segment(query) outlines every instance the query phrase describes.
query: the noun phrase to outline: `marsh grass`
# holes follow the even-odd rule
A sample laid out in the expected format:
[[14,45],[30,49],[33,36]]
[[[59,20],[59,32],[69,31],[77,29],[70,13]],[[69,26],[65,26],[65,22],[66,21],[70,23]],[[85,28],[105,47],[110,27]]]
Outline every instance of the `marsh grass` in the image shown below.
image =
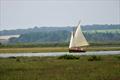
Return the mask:
[[59,52],[68,51],[68,48],[66,47],[46,47],[40,48],[36,47],[34,48],[2,48],[0,49],[0,53],[22,53],[20,52],[24,53],[28,53],[31,52],[32,53],[45,52]]
[[[58,59],[58,57],[25,57],[7,58],[0,58],[0,80],[119,80],[120,78],[120,60],[119,60],[115,57],[120,56],[120,55],[108,55],[104,56],[100,56],[102,60],[98,61],[88,61],[89,58],[91,58],[91,56],[80,56],[80,58],[76,60],[77,59],[69,59],[71,60],[63,59]],[[97,55],[96,57],[98,57]]]

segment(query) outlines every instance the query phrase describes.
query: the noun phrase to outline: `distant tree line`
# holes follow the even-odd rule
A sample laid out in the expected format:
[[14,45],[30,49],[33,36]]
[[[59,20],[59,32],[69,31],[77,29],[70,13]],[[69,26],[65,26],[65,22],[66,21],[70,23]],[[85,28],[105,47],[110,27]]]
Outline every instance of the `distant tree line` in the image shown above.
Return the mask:
[[90,42],[115,42],[120,41],[120,33],[116,32],[117,33],[107,32],[101,32],[89,33],[85,32],[84,35],[85,35],[87,40]]
[[[68,31],[72,31],[74,29],[72,28],[76,26],[66,26],[56,27],[58,26],[52,27],[54,26],[50,27],[52,26],[47,27],[43,27],[35,26],[34,28],[22,29],[8,30],[4,30],[0,31],[0,35],[19,35],[28,33],[39,32],[48,32],[62,30]],[[110,25],[106,24],[104,25],[95,24],[91,25],[83,25],[81,26],[83,31],[84,31],[88,30],[86,31],[91,30],[102,30],[115,29],[120,29],[120,24],[112,24]]]
[[13,43],[24,42],[26,43],[30,42],[34,42],[34,43],[38,42],[42,43],[42,42],[46,43],[44,42],[48,43],[51,42],[58,42],[56,43],[63,42],[68,42],[70,37],[70,32],[68,31],[63,31],[65,30],[61,31],[60,30],[58,31],[44,32],[36,32],[23,34],[18,38],[11,38],[9,39],[9,43]]
[[[11,38],[9,39],[9,43],[67,43],[65,42],[69,43],[70,37],[70,31],[60,30],[56,31],[52,31],[46,32],[41,31],[43,32],[36,32],[23,34],[18,38]],[[115,42],[120,41],[120,33],[118,32],[113,32],[115,33],[109,32],[93,32],[95,33],[91,32],[84,32],[84,34],[88,42]]]

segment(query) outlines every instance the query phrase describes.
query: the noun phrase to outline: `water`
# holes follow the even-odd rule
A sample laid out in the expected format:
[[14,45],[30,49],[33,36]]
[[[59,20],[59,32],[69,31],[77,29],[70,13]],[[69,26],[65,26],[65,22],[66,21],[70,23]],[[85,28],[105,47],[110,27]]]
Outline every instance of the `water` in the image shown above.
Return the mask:
[[90,52],[80,53],[76,53],[62,52],[54,52],[40,53],[2,53],[1,52],[0,57],[4,58],[11,57],[22,57],[20,56],[26,57],[24,56],[28,57],[37,56],[41,57],[48,56],[59,56],[67,54],[70,55],[111,55],[120,54],[120,51],[92,51]]

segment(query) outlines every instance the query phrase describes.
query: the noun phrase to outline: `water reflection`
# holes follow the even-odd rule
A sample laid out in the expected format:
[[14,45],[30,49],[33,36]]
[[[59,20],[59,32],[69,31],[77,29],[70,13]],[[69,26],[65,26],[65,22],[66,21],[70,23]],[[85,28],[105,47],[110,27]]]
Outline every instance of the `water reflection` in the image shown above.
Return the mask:
[[120,54],[120,51],[93,51],[95,52],[90,52],[80,53],[76,53],[62,52],[55,52],[41,53],[2,53],[1,52],[0,57],[4,58],[9,57],[13,56],[11,57],[16,57],[25,56],[29,57],[34,56],[38,56],[42,57],[47,56],[59,56],[67,54],[70,55],[107,55]]

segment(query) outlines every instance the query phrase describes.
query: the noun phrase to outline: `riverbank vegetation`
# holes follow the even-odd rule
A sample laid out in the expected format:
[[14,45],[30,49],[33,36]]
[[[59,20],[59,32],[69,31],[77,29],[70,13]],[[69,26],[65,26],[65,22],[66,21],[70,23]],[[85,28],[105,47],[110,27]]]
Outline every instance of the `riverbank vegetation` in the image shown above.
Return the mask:
[[[26,53],[31,52],[31,53],[46,52],[68,52],[68,49],[69,43],[37,43],[39,44],[35,43],[37,44],[31,43],[21,43],[17,44],[10,44],[2,45],[1,43],[0,48],[0,53]],[[89,51],[105,51],[116,50],[120,50],[120,42],[110,42],[106,43],[102,42],[104,43],[90,43],[90,46],[86,47],[86,50]]]
[[[0,53],[34,53],[47,52],[68,52],[68,47],[42,47],[44,48],[40,47],[42,48],[38,47],[33,47],[35,48],[0,48]],[[104,46],[100,47],[97,47],[93,46],[95,47],[90,47],[86,48],[86,51],[115,51],[120,50],[120,47],[102,47]]]
[[[23,57],[5,58],[0,58],[0,80],[119,80],[120,78],[120,59],[120,55],[108,55],[104,56],[79,56],[78,55],[79,59],[59,59],[59,57]],[[93,59],[94,60],[89,60],[89,59]],[[98,59],[100,60],[97,60]]]

